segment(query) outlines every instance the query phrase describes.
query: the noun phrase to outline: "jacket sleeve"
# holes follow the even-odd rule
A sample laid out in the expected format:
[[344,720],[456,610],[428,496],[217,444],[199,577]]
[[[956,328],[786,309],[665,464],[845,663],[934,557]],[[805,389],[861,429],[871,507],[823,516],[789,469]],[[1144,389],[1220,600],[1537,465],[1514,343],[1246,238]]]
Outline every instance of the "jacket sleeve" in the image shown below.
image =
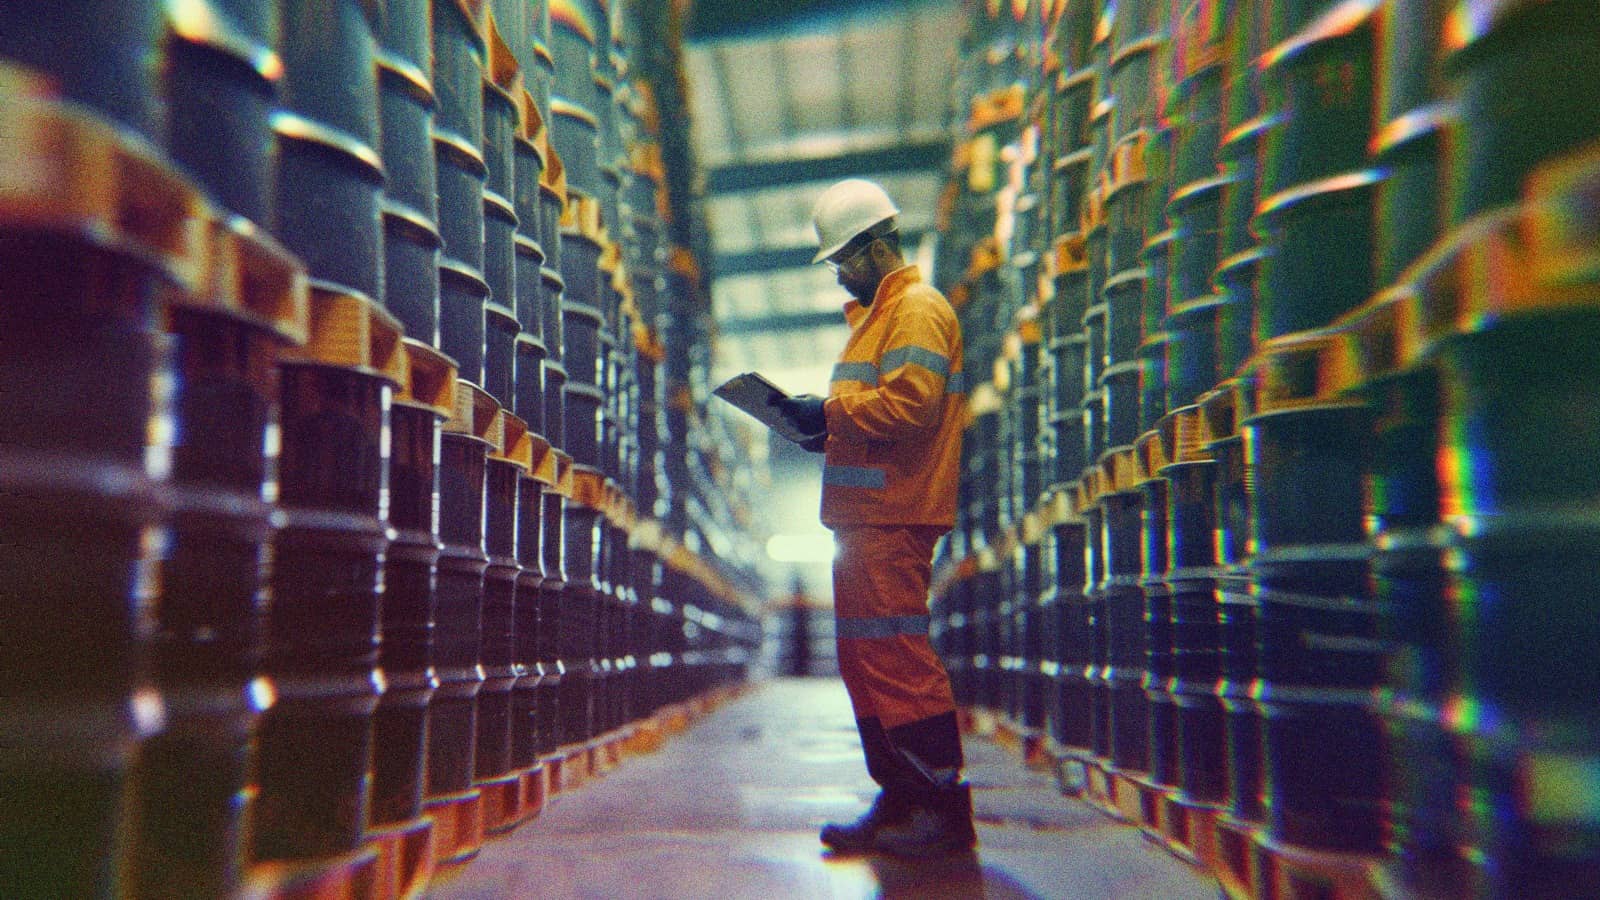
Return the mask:
[[948,379],[956,346],[954,316],[944,315],[932,303],[904,303],[890,328],[884,353],[879,361],[879,384],[874,388],[830,398],[825,407],[830,435],[853,441],[899,441],[936,428],[944,413]]

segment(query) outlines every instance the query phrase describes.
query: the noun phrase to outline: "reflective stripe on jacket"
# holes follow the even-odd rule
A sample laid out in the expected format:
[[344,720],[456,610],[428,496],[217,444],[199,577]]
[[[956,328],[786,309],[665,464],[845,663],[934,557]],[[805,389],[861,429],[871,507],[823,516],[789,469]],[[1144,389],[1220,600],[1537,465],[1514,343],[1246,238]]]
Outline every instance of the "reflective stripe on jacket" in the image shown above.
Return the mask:
[[821,520],[827,526],[866,524],[954,525],[965,403],[962,373],[963,345],[958,319],[944,296],[924,282],[915,266],[907,266],[885,276],[870,307],[851,300],[844,309],[852,331],[832,376],[826,410],[829,432],[824,465]]

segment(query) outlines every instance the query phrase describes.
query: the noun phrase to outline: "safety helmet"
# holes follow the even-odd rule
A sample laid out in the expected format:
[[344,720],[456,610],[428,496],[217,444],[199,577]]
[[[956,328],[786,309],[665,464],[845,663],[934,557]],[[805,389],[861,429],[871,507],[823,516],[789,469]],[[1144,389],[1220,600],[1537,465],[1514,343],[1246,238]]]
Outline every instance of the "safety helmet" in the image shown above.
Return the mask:
[[878,184],[862,179],[847,179],[830,186],[817,201],[812,212],[813,225],[820,247],[812,262],[820,262],[834,254],[857,236],[898,215],[899,211],[885,191]]

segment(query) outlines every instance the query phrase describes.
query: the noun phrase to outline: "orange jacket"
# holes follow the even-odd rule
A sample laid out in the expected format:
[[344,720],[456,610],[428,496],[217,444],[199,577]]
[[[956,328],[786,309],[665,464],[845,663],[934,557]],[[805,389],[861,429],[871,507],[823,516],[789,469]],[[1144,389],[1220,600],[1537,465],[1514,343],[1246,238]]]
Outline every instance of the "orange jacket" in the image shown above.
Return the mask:
[[885,276],[870,307],[852,300],[843,308],[852,332],[833,372],[825,412],[828,426],[820,519],[829,528],[853,525],[954,525],[966,399],[962,372],[963,341],[956,314],[941,293],[923,282],[915,266],[906,266]]

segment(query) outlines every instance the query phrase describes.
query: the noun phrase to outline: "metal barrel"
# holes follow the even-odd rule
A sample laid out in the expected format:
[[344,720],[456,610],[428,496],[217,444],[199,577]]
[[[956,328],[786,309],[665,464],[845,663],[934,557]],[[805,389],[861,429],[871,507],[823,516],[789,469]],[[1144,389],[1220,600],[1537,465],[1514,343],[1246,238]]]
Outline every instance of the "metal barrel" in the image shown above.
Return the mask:
[[1220,260],[1221,224],[1223,200],[1228,178],[1214,176],[1188,183],[1174,192],[1166,204],[1173,231],[1173,249],[1170,257],[1168,294],[1170,307],[1177,307],[1212,295],[1212,279]]
[[[174,437],[165,385],[172,384],[167,341],[158,333],[159,299],[168,291],[198,295],[203,259],[189,239],[202,221],[199,193],[139,142],[94,114],[45,99],[50,89],[28,73],[6,65],[0,72],[11,92],[0,112],[0,130],[13,138],[0,168],[0,371],[8,387],[0,412],[0,570],[0,607],[8,624],[0,649],[0,842],[0,882],[36,896],[116,895],[129,889],[127,823],[138,745],[163,729],[164,701],[151,683],[148,614],[158,603],[168,497],[163,487]],[[18,30],[7,9],[6,39],[31,35],[32,24]],[[36,38],[48,45],[56,31]]]
[[1455,104],[1449,100],[1444,71],[1445,5],[1413,0],[1389,0],[1380,9],[1380,67],[1378,75],[1377,126],[1371,145],[1371,162],[1389,173],[1379,188],[1376,245],[1376,284],[1389,285],[1437,239],[1446,217],[1450,186],[1446,162],[1448,138],[1455,121]]
[[276,145],[271,122],[282,63],[276,52],[278,7],[272,3],[219,2],[172,7],[167,13],[169,35],[162,72],[162,94],[168,112],[163,144],[169,156],[200,182],[219,205],[262,226],[271,224]]
[[561,649],[566,669],[562,680],[560,703],[561,739],[563,744],[581,743],[594,736],[595,692],[597,677],[597,647],[596,622],[599,588],[596,574],[598,511],[596,505],[603,489],[603,478],[597,469],[575,462],[573,464],[574,497],[563,507],[564,529],[563,547],[565,582],[559,613]]
[[1103,399],[1104,440],[1107,446],[1102,452],[1132,446],[1139,434],[1140,419],[1141,379],[1143,364],[1139,359],[1109,366],[1102,377],[1100,394]]
[[1140,590],[1141,545],[1140,534],[1142,500],[1136,491],[1104,495],[1098,502],[1103,511],[1101,541],[1104,557],[1101,587],[1105,620],[1104,636],[1107,643],[1105,677],[1109,699],[1110,759],[1117,768],[1137,772],[1150,771],[1150,707],[1143,688],[1148,664],[1148,632],[1145,626],[1145,599]]
[[[443,0],[432,5],[432,79],[437,102],[432,134],[442,249],[440,268],[439,329],[441,350],[458,362],[461,379],[478,386],[484,383],[486,326],[484,305],[494,295],[485,278],[486,206],[485,186],[489,172],[483,150],[485,135],[483,74],[488,61],[486,42],[478,26],[478,8],[459,0]],[[497,252],[497,264],[505,262]]]
[[1052,736],[1065,747],[1086,751],[1092,747],[1092,699],[1088,672],[1093,656],[1093,623],[1084,588],[1087,576],[1084,570],[1084,524],[1069,520],[1051,528],[1058,590],[1057,607],[1059,618],[1056,628],[1057,639],[1054,655],[1059,667],[1054,692],[1052,711]]
[[133,130],[152,143],[160,145],[165,127],[165,113],[159,86],[163,9],[165,4],[153,1],[96,0],[71,4],[13,3],[0,10],[0,55],[48,78],[52,93],[81,104],[112,121]]
[[384,268],[380,206],[385,174],[379,156],[378,80],[373,31],[368,8],[353,0],[280,0],[281,30],[278,49],[284,72],[279,95],[284,107],[273,119],[279,147],[273,229],[276,236],[305,263],[310,277],[339,291],[356,293],[374,300],[382,297]]
[[436,501],[440,487],[441,427],[455,409],[456,374],[452,362],[421,341],[409,337],[404,343],[410,369],[393,402],[390,418],[389,523],[395,532],[385,558],[379,661],[385,685],[374,719],[370,827],[376,830],[411,822],[422,816],[425,779],[428,710],[434,691],[433,644],[436,569],[441,550]]
[[1379,27],[1378,0],[1347,0],[1323,18],[1281,35],[1260,59],[1264,110],[1275,120],[1263,143],[1260,189],[1263,199],[1292,188],[1365,167],[1376,96],[1374,73]]
[[[1118,42],[1109,60],[1107,71],[1108,86],[1115,100],[1113,136],[1119,140],[1141,129],[1154,126],[1157,114],[1156,92],[1160,69],[1159,58],[1166,50],[1167,38],[1160,34],[1146,34],[1131,40]],[[1123,15],[1119,7],[1118,16],[1120,26]]]
[[263,705],[258,681],[267,593],[262,563],[271,528],[272,507],[261,499],[268,469],[267,436],[278,409],[277,357],[280,350],[304,343],[309,322],[303,270],[284,250],[242,219],[212,225],[204,285],[195,295],[173,294],[167,316],[175,390],[171,408],[172,427],[180,438],[171,449],[172,513],[161,574],[163,591],[155,612],[152,674],[166,710],[165,728],[141,746],[133,822],[133,893],[158,895],[193,889],[220,894],[239,889],[251,809],[238,798],[247,795],[254,762],[253,737]]
[[1105,310],[1104,362],[1107,368],[1135,361],[1144,331],[1142,324],[1144,301],[1148,271],[1141,266],[1116,272],[1107,279],[1103,294]]
[[526,771],[540,764],[539,702],[543,695],[541,688],[545,672],[539,654],[541,598],[540,594],[544,578],[543,525],[545,491],[553,487],[555,460],[543,438],[530,431],[533,447],[530,456],[533,466],[519,476],[517,518],[517,558],[520,568],[515,590],[514,657],[519,675],[512,693],[511,764],[516,769]]
[[1174,26],[1173,76],[1175,84],[1169,109],[1176,126],[1173,157],[1173,183],[1181,185],[1198,181],[1214,173],[1224,122],[1223,100],[1227,84],[1227,23],[1223,16],[1226,4],[1217,0],[1192,0],[1183,5]]
[[[516,632],[521,567],[517,550],[522,477],[531,465],[532,445],[524,421],[503,413],[504,426],[499,444],[490,450],[485,479],[484,544],[488,559],[482,598],[482,646],[479,665],[486,676],[477,699],[475,779],[487,796],[492,791],[509,791],[513,799],[520,788],[520,776],[512,770],[514,690],[519,677]],[[497,797],[494,803],[485,803],[485,830],[499,831],[516,825],[518,812],[516,801]]]
[[1122,138],[1114,148],[1111,188],[1103,200],[1107,228],[1105,264],[1108,272],[1115,273],[1137,268],[1140,264],[1140,255],[1145,242],[1150,187],[1146,172],[1146,151],[1152,132],[1141,129]]
[[[431,138],[435,100],[426,71],[400,52],[416,53],[417,36],[389,34],[402,26],[396,19],[405,9],[389,8],[381,38],[384,44],[402,45],[403,51],[382,50],[378,57],[382,148],[386,178],[382,203],[384,267],[383,274],[383,305],[400,320],[408,336],[429,344],[438,343],[440,291],[439,252],[443,242],[438,230],[437,176]],[[426,16],[420,39],[427,43]]]
[[1225,300],[1218,314],[1217,371],[1223,382],[1237,376],[1254,352],[1255,344],[1255,317],[1257,276],[1262,260],[1271,252],[1262,248],[1253,248],[1224,259],[1219,266],[1214,283],[1218,295]]
[[1168,484],[1163,477],[1153,477],[1139,484],[1141,558],[1139,588],[1143,599],[1142,624],[1145,631],[1146,664],[1142,685],[1148,710],[1149,771],[1153,780],[1160,785],[1175,786],[1179,783],[1178,707],[1174,693],[1175,655],[1173,628],[1173,595],[1165,580],[1168,569]]
[[1222,379],[1218,341],[1223,316],[1228,306],[1226,297],[1203,296],[1172,308],[1167,320],[1168,342],[1166,346],[1165,397],[1168,408],[1175,409],[1192,404],[1203,394],[1215,388]]
[[1228,811],[1240,821],[1261,821],[1264,814],[1262,795],[1261,720],[1249,699],[1258,674],[1258,603],[1250,591],[1249,573],[1244,567],[1250,523],[1249,507],[1253,486],[1247,474],[1243,439],[1239,432],[1233,384],[1200,398],[1208,440],[1202,449],[1216,461],[1212,506],[1215,516],[1217,564],[1216,599],[1218,603],[1222,678],[1215,685],[1224,712],[1227,749]]
[[521,328],[512,309],[490,300],[484,307],[485,335],[484,364],[484,388],[507,409],[513,409],[516,401],[515,387],[516,349]]
[[1221,677],[1219,610],[1215,594],[1216,568],[1214,489],[1216,466],[1201,447],[1203,424],[1197,405],[1177,408],[1162,421],[1162,438],[1168,463],[1158,470],[1167,481],[1166,509],[1168,525],[1165,580],[1170,596],[1170,619],[1172,642],[1171,694],[1176,710],[1176,733],[1178,748],[1178,785],[1189,802],[1218,805],[1226,800],[1228,765],[1223,710],[1215,688]]
[[1373,290],[1373,219],[1374,189],[1381,176],[1373,171],[1362,171],[1303,186],[1263,201],[1256,219],[1265,252],[1260,261],[1256,315],[1258,343],[1328,325],[1366,300]]
[[563,684],[566,670],[562,640],[561,616],[566,585],[564,507],[572,489],[571,458],[558,449],[553,449],[555,485],[543,493],[542,538],[544,578],[540,588],[538,653],[544,674],[537,703],[538,753],[550,754],[563,743],[561,706],[564,696]]
[[484,278],[490,289],[490,302],[486,308],[484,386],[503,408],[512,409],[516,337],[521,328],[517,316],[517,272],[516,235],[520,227],[515,201],[517,195],[516,164],[518,135],[524,130],[519,66],[493,16],[487,17],[483,27],[488,50],[482,81],[483,126],[483,149],[487,175],[483,191],[484,221]]
[[482,844],[481,794],[474,786],[477,727],[477,701],[486,677],[481,665],[485,574],[489,564],[484,531],[488,454],[502,439],[504,426],[501,409],[485,391],[465,379],[457,381],[456,409],[442,427],[438,523],[442,548],[437,569],[433,664],[438,685],[429,707],[426,806],[444,830],[446,824],[469,823],[465,829],[448,828],[452,835],[442,839],[434,858],[443,864],[476,855]]
[[1165,370],[1169,352],[1167,346],[1170,337],[1164,333],[1156,334],[1139,348],[1139,398],[1138,434],[1143,435],[1155,430],[1168,409]]
[[1248,471],[1255,484],[1250,503],[1250,589],[1260,605],[1258,706],[1263,719],[1268,821],[1273,836],[1291,844],[1352,852],[1381,850],[1383,787],[1370,776],[1381,763],[1381,725],[1370,695],[1381,683],[1385,650],[1378,634],[1378,612],[1368,589],[1370,553],[1363,521],[1363,480],[1371,417],[1365,405],[1331,395],[1326,367],[1332,338],[1316,334],[1268,344],[1252,367],[1253,389],[1242,425]]
[[1085,594],[1090,632],[1090,659],[1087,677],[1090,699],[1091,748],[1095,757],[1108,763],[1112,760],[1113,743],[1112,722],[1112,687],[1109,677],[1110,632],[1106,592],[1106,554],[1104,550],[1104,507],[1099,504],[1091,504],[1084,513]]
[[258,733],[257,814],[252,836],[253,858],[259,861],[328,859],[359,849],[369,813],[373,719],[382,689],[377,675],[384,556],[389,544],[386,517],[390,408],[400,350],[400,327],[368,298],[312,288],[312,333],[303,357],[281,362],[277,532],[272,537],[269,608],[261,669],[276,700],[262,718]]
[[1596,526],[1586,498],[1594,492],[1597,477],[1587,467],[1573,464],[1600,443],[1600,434],[1588,415],[1570,413],[1592,408],[1593,361],[1586,349],[1599,331],[1592,272],[1596,244],[1590,219],[1570,213],[1595,189],[1594,155],[1543,172],[1530,182],[1525,208],[1481,219],[1457,235],[1418,284],[1424,359],[1437,368],[1440,389],[1438,469],[1450,611],[1449,642],[1459,651],[1460,670],[1446,707],[1471,713],[1446,720],[1466,753],[1469,806],[1459,807],[1467,858],[1478,862],[1471,889],[1488,896],[1524,890],[1555,896],[1570,894],[1572,885],[1592,883],[1600,853],[1600,821],[1588,802],[1570,802],[1575,794],[1588,798],[1597,749],[1591,702],[1596,677],[1588,649],[1594,638],[1594,623],[1577,611],[1596,576]]
[[1595,53],[1598,26],[1587,5],[1579,0],[1535,4],[1499,1],[1474,5],[1471,14],[1453,18],[1445,38],[1446,64],[1460,113],[1460,132],[1450,143],[1448,166],[1451,173],[1450,223],[1460,223],[1477,213],[1516,202],[1522,183],[1536,166],[1581,148],[1600,137],[1600,116],[1585,87],[1600,76],[1600,56]]
[[439,348],[458,363],[462,379],[476,385],[483,381],[485,354],[486,303],[490,294],[490,288],[477,271],[447,256],[441,256],[439,266],[440,289],[439,300]]

